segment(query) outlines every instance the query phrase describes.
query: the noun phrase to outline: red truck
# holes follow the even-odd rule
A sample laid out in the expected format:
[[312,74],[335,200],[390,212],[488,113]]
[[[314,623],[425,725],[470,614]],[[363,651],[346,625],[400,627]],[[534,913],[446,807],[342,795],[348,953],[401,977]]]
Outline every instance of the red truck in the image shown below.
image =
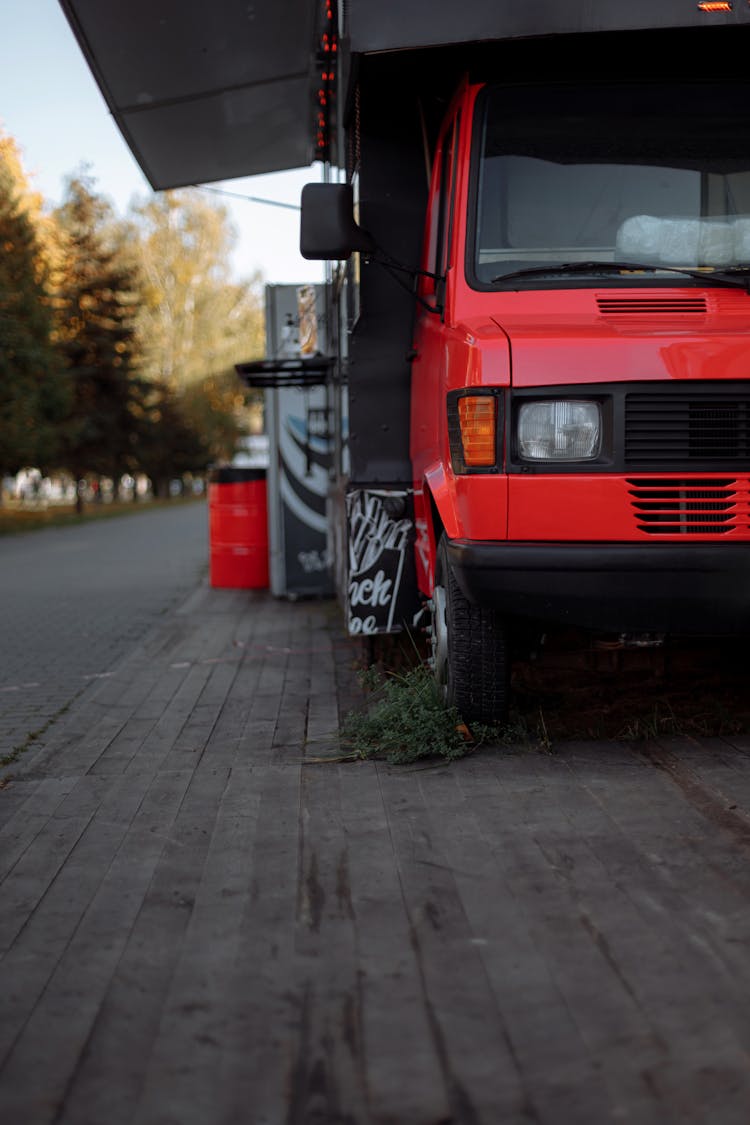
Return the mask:
[[374,634],[429,620],[434,669],[446,697],[469,720],[495,720],[506,714],[510,663],[519,645],[554,623],[623,636],[745,634],[750,628],[750,159],[749,4],[673,0],[615,3],[610,0],[444,5],[350,0],[338,13],[329,2],[316,9],[310,67],[314,107],[311,138],[330,180],[303,191],[301,248],[307,258],[329,260],[331,338],[337,342],[329,380],[329,414],[340,441],[331,490],[337,578],[353,633]]

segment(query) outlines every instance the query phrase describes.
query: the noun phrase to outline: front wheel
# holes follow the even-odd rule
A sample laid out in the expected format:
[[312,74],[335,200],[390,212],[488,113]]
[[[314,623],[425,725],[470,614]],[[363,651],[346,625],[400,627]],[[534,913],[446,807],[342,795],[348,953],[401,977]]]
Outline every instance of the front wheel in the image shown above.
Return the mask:
[[497,612],[471,602],[465,597],[454,577],[448,557],[446,536],[442,535],[438,547],[431,627],[432,665],[446,705],[455,707],[464,721],[492,724],[501,721],[507,716],[510,668],[507,633],[501,617]]

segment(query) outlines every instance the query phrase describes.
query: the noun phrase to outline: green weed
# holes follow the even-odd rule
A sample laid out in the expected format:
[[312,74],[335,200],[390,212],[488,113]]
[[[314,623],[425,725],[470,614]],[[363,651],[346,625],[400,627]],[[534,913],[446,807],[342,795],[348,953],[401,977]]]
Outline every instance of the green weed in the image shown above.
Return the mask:
[[449,761],[462,757],[482,744],[498,737],[495,728],[465,725],[455,708],[445,706],[433,675],[427,667],[420,665],[399,673],[390,673],[371,668],[361,674],[360,680],[371,693],[365,708],[351,712],[345,718],[341,732],[342,744],[352,759],[384,758],[389,764],[409,764],[425,758],[438,758]]

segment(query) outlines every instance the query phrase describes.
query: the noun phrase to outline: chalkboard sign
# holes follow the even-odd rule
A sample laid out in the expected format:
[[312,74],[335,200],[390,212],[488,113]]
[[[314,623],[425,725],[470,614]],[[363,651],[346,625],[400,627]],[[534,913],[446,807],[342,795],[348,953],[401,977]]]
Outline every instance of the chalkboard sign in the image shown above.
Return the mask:
[[399,632],[414,615],[416,589],[413,557],[414,525],[410,490],[377,490],[355,489],[347,493],[348,563],[347,614],[349,634],[358,635]]

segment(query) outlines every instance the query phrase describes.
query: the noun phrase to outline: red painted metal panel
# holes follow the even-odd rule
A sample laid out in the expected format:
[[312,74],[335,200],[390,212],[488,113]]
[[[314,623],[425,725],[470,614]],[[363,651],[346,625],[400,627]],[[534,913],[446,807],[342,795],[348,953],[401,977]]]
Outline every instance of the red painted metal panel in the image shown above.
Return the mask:
[[[658,474],[641,472],[626,475],[562,474],[551,476],[511,476],[508,485],[508,539],[514,541],[588,542],[664,541],[697,542],[750,540],[750,477],[746,474]],[[720,516],[713,532],[700,531]],[[658,517],[664,523],[650,523]]]

